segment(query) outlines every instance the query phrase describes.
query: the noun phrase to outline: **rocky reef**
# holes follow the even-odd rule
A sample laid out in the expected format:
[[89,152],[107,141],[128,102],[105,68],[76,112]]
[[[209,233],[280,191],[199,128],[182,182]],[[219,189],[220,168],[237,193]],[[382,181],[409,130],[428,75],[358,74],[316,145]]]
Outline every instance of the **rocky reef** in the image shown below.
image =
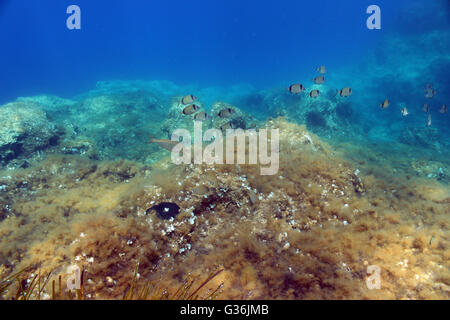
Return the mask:
[[436,128],[409,128],[402,131],[399,137],[399,141],[407,145],[422,146],[425,148],[434,148],[437,150],[441,149],[439,142],[439,130]]
[[[94,90],[70,99],[47,96],[25,97],[0,107],[0,116],[4,125],[0,129],[1,164],[0,179],[0,276],[5,277],[26,267],[28,280],[38,271],[66,277],[66,268],[76,265],[84,270],[86,299],[120,299],[132,280],[137,265],[140,279],[159,282],[162,287],[176,290],[188,275],[202,275],[224,269],[212,285],[224,282],[220,297],[224,299],[400,299],[449,298],[448,242],[449,158],[440,127],[408,127],[382,122],[369,128],[360,127],[352,98],[340,98],[332,86],[321,89],[322,93],[317,99],[278,90],[259,92],[249,88],[227,101],[199,95],[197,112],[206,112],[209,117],[202,122],[203,129],[219,128],[228,123],[243,129],[278,129],[280,136],[280,170],[273,176],[260,175],[261,164],[173,165],[168,151],[155,144],[146,144],[150,136],[167,140],[175,129],[186,129],[192,133],[194,114],[185,115],[180,100],[185,94],[209,91],[175,86],[168,82],[101,82]],[[366,286],[367,267],[375,265],[382,269],[382,288],[372,291]],[[178,210],[170,217],[150,209],[162,203]],[[17,288],[15,283],[2,298],[10,298]],[[218,115],[223,109],[233,109],[225,118]]]
[[321,95],[316,98],[310,98],[306,92],[295,95],[291,94],[286,90],[273,90],[262,93],[247,94],[246,98],[239,99],[237,103],[250,105],[260,103],[259,107],[255,107],[256,110],[264,110],[270,117],[285,117],[291,121],[298,123],[303,123],[313,132],[323,136],[338,135],[342,136],[349,133],[350,130],[358,130],[351,124],[355,124],[358,120],[354,110],[352,101],[347,98],[339,97],[336,87],[325,85],[313,85],[308,87],[308,91],[316,89],[320,91]]
[[[166,288],[177,288],[187,275],[201,275],[220,268],[224,270],[217,281],[224,281],[220,299],[263,299],[436,298],[449,298],[449,274],[446,260],[449,188],[433,181],[410,177],[398,167],[395,175],[369,160],[350,160],[346,150],[330,146],[305,128],[280,118],[266,122],[265,127],[280,129],[280,170],[275,176],[260,176],[259,165],[173,165],[167,157],[148,165],[134,161],[97,161],[78,155],[54,154],[28,168],[0,173],[1,201],[3,209],[0,225],[0,261],[4,275],[30,265],[44,273],[50,271],[65,275],[68,266],[76,265],[84,270],[86,299],[121,298],[131,280],[137,264],[140,279],[158,281]],[[146,209],[162,202],[177,203],[179,214],[167,220]],[[371,291],[366,285],[367,267],[371,265],[379,266],[382,271],[382,288]]]
[[4,165],[9,161],[21,157],[29,157],[35,152],[46,148],[55,144],[58,138],[58,131],[55,126],[48,118],[46,113],[41,109],[39,104],[28,102],[13,102],[0,107],[0,121],[2,125],[0,128],[0,162]]

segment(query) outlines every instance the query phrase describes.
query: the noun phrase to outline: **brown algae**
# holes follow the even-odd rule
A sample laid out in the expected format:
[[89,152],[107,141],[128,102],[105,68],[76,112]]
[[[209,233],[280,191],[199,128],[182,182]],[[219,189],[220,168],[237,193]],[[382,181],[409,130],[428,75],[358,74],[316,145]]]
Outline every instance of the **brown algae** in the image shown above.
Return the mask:
[[[31,282],[37,273],[52,274],[47,283],[58,282],[57,274],[62,274],[65,280],[67,267],[75,264],[84,270],[84,298],[89,299],[122,299],[137,275],[146,281],[158,283],[160,288],[173,288],[173,296],[190,275],[194,278],[223,269],[210,283],[210,291],[222,285],[220,299],[448,299],[450,286],[448,221],[450,194],[449,185],[416,174],[420,161],[404,168],[391,166],[399,159],[394,154],[384,153],[384,162],[364,149],[365,156],[361,157],[357,145],[333,147],[300,126],[280,118],[266,122],[266,127],[280,128],[280,170],[276,176],[261,176],[257,165],[172,165],[168,157],[149,166],[131,161],[99,161],[72,155],[53,154],[25,169],[0,172],[1,200],[4,205],[0,227],[0,278],[5,278],[30,266],[23,273]],[[180,208],[179,215],[169,220],[159,219],[155,212],[145,215],[147,209],[161,202],[176,203]],[[375,264],[380,268],[381,285],[379,289],[369,289],[366,283],[367,267]],[[15,281],[2,295],[4,299],[13,298],[19,287]],[[51,285],[41,292],[42,297],[52,298]]]

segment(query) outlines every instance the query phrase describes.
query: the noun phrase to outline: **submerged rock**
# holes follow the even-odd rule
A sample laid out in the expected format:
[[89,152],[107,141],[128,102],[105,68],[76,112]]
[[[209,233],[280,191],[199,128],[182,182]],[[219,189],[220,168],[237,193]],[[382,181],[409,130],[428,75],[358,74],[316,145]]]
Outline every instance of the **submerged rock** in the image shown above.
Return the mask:
[[416,160],[411,163],[412,168],[418,176],[425,177],[429,179],[435,179],[439,181],[448,182],[450,179],[450,175],[446,165],[443,163],[436,161]]
[[408,128],[402,131],[398,138],[400,142],[408,145],[421,146],[423,147],[439,149],[439,132],[437,128],[416,128]]
[[320,96],[314,99],[310,98],[306,93],[295,95],[291,94],[286,91],[277,91],[268,93],[264,101],[264,108],[268,110],[269,114],[275,117],[282,116],[297,123],[305,124],[310,131],[326,136],[332,133],[336,135],[355,130],[354,124],[358,119],[352,106],[351,98],[345,98],[337,96],[335,88],[326,88],[322,86],[314,86],[307,90],[317,89],[321,92]]
[[61,114],[62,115],[67,115],[71,108],[73,108],[78,102],[73,100],[67,99],[52,95],[37,95],[39,96],[25,97],[21,97],[16,100],[19,102],[39,104],[42,109],[47,112],[53,116]]
[[39,105],[35,103],[19,102],[13,102],[0,107],[0,122],[2,125],[0,128],[0,162],[5,163],[20,156],[29,156],[35,151],[44,149],[57,141],[58,132],[54,124],[49,121],[45,112],[41,110]]
[[63,141],[60,145],[60,151],[64,154],[76,154],[87,157],[91,159],[97,159],[98,155],[94,141],[85,137],[80,136],[73,139],[67,139]]

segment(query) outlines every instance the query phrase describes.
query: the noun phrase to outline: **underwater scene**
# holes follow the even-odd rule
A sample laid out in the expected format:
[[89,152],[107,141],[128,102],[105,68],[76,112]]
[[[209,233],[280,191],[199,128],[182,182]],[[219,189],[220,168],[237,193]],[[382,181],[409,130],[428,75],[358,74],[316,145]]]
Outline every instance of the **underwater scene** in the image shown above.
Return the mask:
[[327,300],[342,299],[450,299],[450,75],[450,0],[269,1],[207,0],[177,1],[0,0],[0,300],[111,299]]

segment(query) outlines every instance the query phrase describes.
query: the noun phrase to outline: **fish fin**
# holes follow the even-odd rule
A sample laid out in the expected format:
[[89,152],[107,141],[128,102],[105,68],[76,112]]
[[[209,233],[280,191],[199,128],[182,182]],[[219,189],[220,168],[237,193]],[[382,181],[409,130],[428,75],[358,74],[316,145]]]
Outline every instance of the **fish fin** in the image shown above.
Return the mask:
[[150,144],[153,143],[154,139],[155,138],[151,135],[153,134],[149,134],[150,140],[146,142],[146,144]]

